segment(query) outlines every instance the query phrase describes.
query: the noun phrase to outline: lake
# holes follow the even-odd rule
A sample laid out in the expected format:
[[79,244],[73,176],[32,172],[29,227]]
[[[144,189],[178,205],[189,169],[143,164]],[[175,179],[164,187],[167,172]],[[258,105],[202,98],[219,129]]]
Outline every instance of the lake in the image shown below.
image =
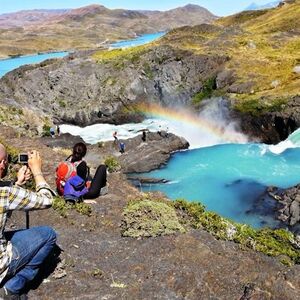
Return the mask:
[[166,32],[155,32],[157,33],[144,34],[134,39],[128,40],[124,40],[113,43],[109,46],[112,48],[117,48],[130,47],[137,46],[149,43],[157,39],[158,39],[166,34]]
[[7,73],[19,67],[24,65],[31,64],[39,63],[47,59],[54,58],[60,58],[65,56],[68,55],[68,52],[51,52],[53,53],[48,53],[24,56],[0,60],[0,77],[4,76]]

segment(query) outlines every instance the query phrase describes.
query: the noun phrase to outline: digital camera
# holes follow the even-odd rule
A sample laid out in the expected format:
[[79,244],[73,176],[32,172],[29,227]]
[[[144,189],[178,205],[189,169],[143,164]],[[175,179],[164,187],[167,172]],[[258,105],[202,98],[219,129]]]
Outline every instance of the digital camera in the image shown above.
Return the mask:
[[27,164],[28,162],[28,154],[24,153],[20,153],[18,156],[18,163],[23,164]]

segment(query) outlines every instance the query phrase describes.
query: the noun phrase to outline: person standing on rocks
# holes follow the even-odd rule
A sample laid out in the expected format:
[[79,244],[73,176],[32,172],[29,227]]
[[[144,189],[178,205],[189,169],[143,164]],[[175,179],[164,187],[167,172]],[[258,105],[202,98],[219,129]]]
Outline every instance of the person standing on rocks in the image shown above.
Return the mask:
[[142,141],[145,142],[146,142],[146,132],[147,131],[143,130],[142,135]]
[[119,144],[119,152],[122,154],[126,153],[125,152],[125,143],[121,141]]
[[53,127],[51,127],[50,130],[50,134],[52,138],[55,138],[55,131]]
[[[17,182],[11,186],[0,186],[0,281],[3,286],[0,290],[0,299],[28,299],[24,291],[25,286],[34,279],[45,260],[55,247],[56,241],[56,234],[52,228],[45,226],[33,227],[29,229],[4,232],[7,219],[12,211],[17,210],[27,211],[31,210],[48,208],[52,205],[53,195],[54,193],[43,177],[41,166],[42,162],[38,151],[32,150],[28,155],[28,167],[24,166],[19,170]],[[1,177],[5,175],[8,164],[6,148],[0,143],[0,173]],[[21,187],[28,179],[28,168],[30,170],[34,178],[36,186],[36,192],[29,191]]]
[[58,125],[57,124],[56,129],[57,136],[60,136],[60,126]]
[[118,143],[117,131],[115,131],[113,132],[114,144],[116,144]]

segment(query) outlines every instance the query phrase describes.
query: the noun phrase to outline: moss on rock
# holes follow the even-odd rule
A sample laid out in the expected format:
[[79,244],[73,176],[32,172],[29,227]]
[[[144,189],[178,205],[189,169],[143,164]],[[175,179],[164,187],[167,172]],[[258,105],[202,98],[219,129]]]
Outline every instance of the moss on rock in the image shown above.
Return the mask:
[[244,247],[246,247],[270,256],[278,257],[281,262],[285,264],[300,263],[300,246],[293,233],[283,229],[277,229],[273,230],[268,228],[259,229],[257,230],[252,228],[248,225],[236,223],[220,216],[215,213],[206,211],[203,205],[199,203],[192,203],[181,199],[174,202],[174,207],[185,212],[190,219],[191,226],[195,228],[202,228],[210,233],[219,239],[235,241]]
[[178,217],[174,208],[167,204],[163,202],[154,201],[146,200],[140,201],[131,201],[125,209],[123,214],[122,227],[122,235],[125,236],[137,238],[140,237],[152,237],[176,233],[177,232],[185,232],[184,227],[180,223]]
[[57,196],[57,197],[54,198],[52,206],[53,209],[58,212],[59,215],[65,218],[69,217],[68,216],[68,211],[72,209],[74,209],[79,213],[83,215],[90,216],[92,211],[91,207],[87,204],[83,202],[75,203],[74,205],[66,202],[62,197]]

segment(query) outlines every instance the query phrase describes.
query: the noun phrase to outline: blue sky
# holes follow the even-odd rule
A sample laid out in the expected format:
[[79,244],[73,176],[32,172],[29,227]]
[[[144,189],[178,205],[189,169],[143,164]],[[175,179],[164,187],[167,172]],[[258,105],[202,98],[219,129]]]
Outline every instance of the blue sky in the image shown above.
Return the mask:
[[149,1],[135,0],[104,0],[100,1],[94,0],[43,0],[0,0],[0,14],[4,13],[30,9],[39,9],[43,8],[47,9],[64,8],[76,8],[91,4],[101,4],[109,8],[141,9],[152,10],[165,10],[185,5],[189,3],[200,5],[208,9],[215,14],[220,16],[232,14],[242,10],[253,2],[260,4],[264,4],[274,1],[272,0],[200,0],[196,1],[190,0],[191,1],[177,0],[153,0]]

